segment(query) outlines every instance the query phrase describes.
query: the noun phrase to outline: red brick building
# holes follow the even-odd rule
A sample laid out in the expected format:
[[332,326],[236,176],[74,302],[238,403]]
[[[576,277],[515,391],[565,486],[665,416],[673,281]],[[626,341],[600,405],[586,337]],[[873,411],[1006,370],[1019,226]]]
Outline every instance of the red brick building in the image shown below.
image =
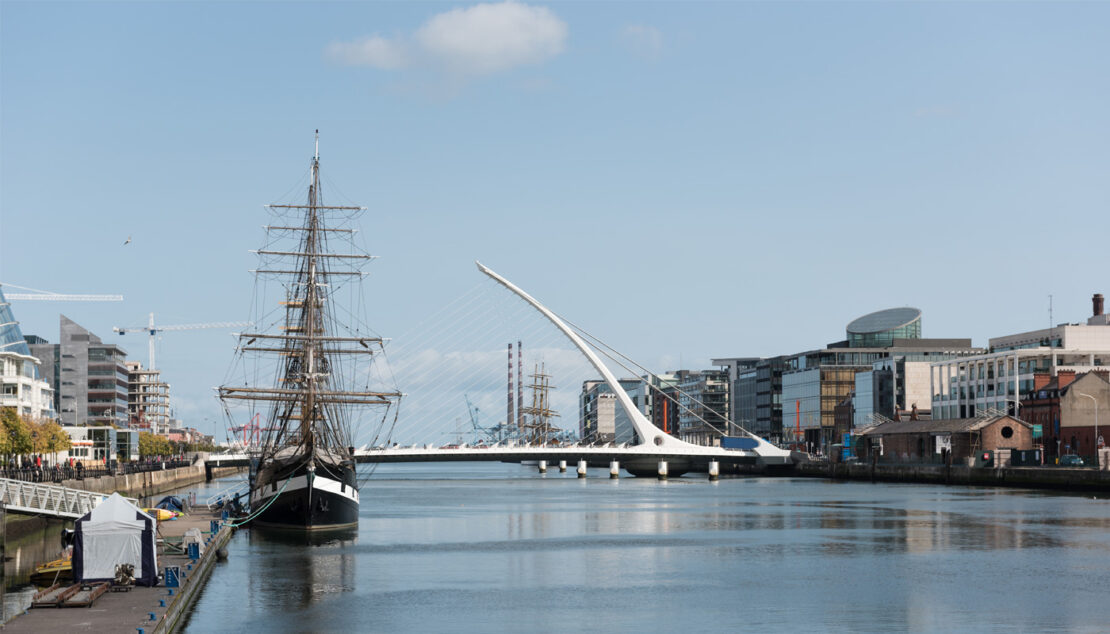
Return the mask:
[[1110,384],[1105,371],[1095,371],[1077,375],[1074,371],[1060,370],[1055,377],[1044,374],[1036,374],[1034,378],[1034,391],[1021,402],[1020,417],[1032,423],[1041,425],[1047,462],[1054,462],[1059,455],[1076,454],[1087,457],[1093,462],[1097,437],[1110,435],[1100,430],[1096,433],[1096,411],[1101,417],[1098,427],[1106,427],[1110,433]]
[[923,463],[944,464],[950,451],[953,464],[967,464],[968,460],[983,451],[1016,450],[1033,450],[1032,425],[1016,418],[1004,416],[965,419],[891,421],[868,429],[861,433],[856,447],[861,460],[872,461],[872,455],[878,452],[877,461],[883,463]]

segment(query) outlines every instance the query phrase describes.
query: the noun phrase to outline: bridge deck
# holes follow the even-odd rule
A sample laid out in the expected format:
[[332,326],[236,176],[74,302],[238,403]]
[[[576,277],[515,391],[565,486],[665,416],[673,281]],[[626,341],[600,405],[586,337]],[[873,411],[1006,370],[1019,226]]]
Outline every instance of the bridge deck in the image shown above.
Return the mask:
[[[582,446],[571,445],[556,447],[503,446],[444,448],[406,447],[360,450],[355,451],[356,461],[367,463],[498,461],[517,462],[529,460],[568,461],[586,460],[593,465],[613,461],[624,463],[641,463],[661,461],[701,465],[714,461],[725,464],[791,465],[789,457],[765,456],[755,451],[725,449],[718,447],[701,447],[661,450],[647,445],[623,446]],[[225,454],[212,456],[207,461],[213,466],[243,466],[249,463],[247,454]]]
[[[90,511],[109,495],[69,488],[51,484],[37,483],[0,478],[0,500],[10,512],[41,515],[66,519],[78,519]],[[136,503],[135,499],[127,498],[131,503]]]

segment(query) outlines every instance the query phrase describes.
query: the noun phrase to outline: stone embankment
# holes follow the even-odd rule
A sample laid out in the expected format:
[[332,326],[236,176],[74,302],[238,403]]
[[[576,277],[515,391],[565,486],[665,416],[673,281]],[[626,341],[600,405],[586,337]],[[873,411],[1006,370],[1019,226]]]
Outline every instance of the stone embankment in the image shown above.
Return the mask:
[[1000,486],[1071,491],[1095,491],[1110,492],[1110,471],[1100,471],[1092,468],[1028,467],[977,468],[964,465],[899,464],[829,463],[814,462],[796,465],[793,475],[837,479],[871,481],[984,486]]

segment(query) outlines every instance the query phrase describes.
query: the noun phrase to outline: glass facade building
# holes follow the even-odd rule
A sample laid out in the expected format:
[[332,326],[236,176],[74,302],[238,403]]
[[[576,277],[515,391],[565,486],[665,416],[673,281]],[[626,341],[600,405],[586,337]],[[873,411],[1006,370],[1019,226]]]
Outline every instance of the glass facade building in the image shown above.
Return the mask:
[[846,327],[849,347],[856,348],[879,348],[893,345],[895,339],[921,339],[921,310],[914,308],[906,307],[888,309],[868,314],[853,321]]

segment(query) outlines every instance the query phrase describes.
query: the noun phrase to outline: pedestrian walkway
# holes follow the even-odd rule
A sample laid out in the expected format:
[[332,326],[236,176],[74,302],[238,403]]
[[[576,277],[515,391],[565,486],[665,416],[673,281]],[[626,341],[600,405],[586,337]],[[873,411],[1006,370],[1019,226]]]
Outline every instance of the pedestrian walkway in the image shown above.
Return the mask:
[[[64,519],[78,519],[90,511],[109,495],[55,485],[0,478],[0,500],[10,512],[40,515]],[[127,498],[131,503],[136,503],[135,499]]]

